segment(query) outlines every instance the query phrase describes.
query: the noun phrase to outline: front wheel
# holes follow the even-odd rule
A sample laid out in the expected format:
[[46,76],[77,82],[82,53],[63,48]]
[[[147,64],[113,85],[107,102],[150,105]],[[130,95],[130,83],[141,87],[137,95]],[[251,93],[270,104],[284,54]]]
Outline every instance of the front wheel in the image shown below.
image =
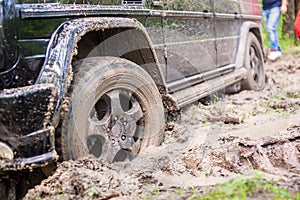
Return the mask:
[[69,112],[64,122],[64,127],[62,130],[62,152],[65,159],[74,159],[91,154],[97,157],[103,158],[110,162],[130,160],[134,158],[146,148],[150,145],[158,145],[163,141],[164,113],[163,104],[156,86],[153,80],[145,70],[133,63],[124,59],[112,57],[97,57],[84,59],[78,63],[79,71],[75,77],[69,108]]
[[264,88],[265,84],[265,80],[264,63],[263,55],[260,43],[256,37],[253,33],[249,33],[246,45],[245,57],[244,62],[245,67],[247,70],[247,75],[246,79],[242,82],[242,87],[243,89],[256,90],[261,90]]

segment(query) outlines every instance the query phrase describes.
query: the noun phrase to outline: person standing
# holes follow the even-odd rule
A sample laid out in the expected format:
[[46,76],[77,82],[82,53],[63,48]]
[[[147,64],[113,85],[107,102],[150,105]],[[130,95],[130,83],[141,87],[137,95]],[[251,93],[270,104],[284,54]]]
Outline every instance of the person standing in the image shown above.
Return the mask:
[[288,4],[287,0],[262,0],[262,12],[264,19],[266,27],[266,30],[268,34],[270,43],[270,51],[267,57],[269,61],[274,61],[281,57],[282,53],[281,52],[281,48],[279,43],[278,34],[278,26],[281,13],[283,14],[287,12],[287,4]]

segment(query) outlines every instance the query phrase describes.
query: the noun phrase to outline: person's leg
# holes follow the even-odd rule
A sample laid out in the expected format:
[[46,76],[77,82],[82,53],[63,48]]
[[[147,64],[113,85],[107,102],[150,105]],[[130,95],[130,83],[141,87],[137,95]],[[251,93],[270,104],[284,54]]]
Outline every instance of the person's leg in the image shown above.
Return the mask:
[[270,10],[262,10],[263,17],[265,24],[266,31],[268,32],[267,25],[269,20],[269,16]]
[[280,16],[280,9],[281,8],[277,7],[269,10],[263,10],[263,12],[262,13],[264,18],[266,30],[268,33],[270,45],[270,52],[268,56],[268,60],[273,61],[274,61],[280,57],[281,55],[281,49],[279,43],[278,36],[278,32],[277,30],[279,22]]
[[281,50],[278,37],[278,27],[280,16],[280,7],[275,7],[271,9],[270,8],[269,12],[267,28],[267,32],[269,33],[270,43],[270,48],[274,50],[275,51],[280,51],[281,53]]

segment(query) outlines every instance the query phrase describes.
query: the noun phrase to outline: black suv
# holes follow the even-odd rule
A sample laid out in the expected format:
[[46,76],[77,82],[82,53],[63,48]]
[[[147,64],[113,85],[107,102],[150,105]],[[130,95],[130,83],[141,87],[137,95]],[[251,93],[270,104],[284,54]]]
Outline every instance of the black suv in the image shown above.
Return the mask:
[[106,159],[110,162],[132,159],[150,146],[160,144],[163,139],[166,113],[173,111],[227,87],[236,92],[242,89],[262,90],[265,84],[264,59],[261,26],[261,12],[258,0],[191,0],[187,1],[175,0],[99,0],[87,2],[74,2],[57,3],[50,0],[0,0],[0,157],[0,171],[18,170],[47,165],[58,160],[75,159],[89,154]]

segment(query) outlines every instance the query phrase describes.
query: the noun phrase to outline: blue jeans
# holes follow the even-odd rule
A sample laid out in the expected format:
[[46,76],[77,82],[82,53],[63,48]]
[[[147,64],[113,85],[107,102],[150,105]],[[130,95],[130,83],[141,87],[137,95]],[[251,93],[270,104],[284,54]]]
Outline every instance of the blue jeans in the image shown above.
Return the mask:
[[281,13],[280,11],[280,7],[275,7],[268,10],[263,10],[262,14],[263,14],[264,19],[266,27],[266,31],[267,31],[269,35],[270,45],[271,50],[276,51],[281,51],[281,50],[278,37],[278,32],[277,30]]

